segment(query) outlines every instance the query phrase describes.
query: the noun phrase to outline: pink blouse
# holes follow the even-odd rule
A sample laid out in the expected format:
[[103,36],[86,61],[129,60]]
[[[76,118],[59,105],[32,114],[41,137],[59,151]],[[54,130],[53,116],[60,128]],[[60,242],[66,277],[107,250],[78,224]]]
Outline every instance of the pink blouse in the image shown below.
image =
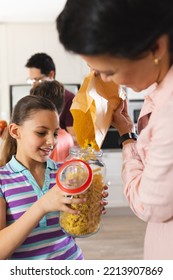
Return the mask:
[[[145,239],[144,254],[144,259],[173,259],[173,65],[162,82],[158,85],[156,85],[154,90],[145,98],[144,104],[139,117],[138,124],[138,128],[140,134],[136,143],[131,143],[124,145],[123,152],[123,159],[122,176],[125,187],[124,192],[131,208],[138,217],[143,220],[148,222]],[[147,119],[150,114],[150,117],[147,125]]]

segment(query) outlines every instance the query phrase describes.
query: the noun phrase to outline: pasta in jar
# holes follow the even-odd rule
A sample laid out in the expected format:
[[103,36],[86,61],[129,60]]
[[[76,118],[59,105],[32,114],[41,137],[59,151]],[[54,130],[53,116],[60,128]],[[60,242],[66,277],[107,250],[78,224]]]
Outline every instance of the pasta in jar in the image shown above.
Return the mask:
[[[77,237],[85,237],[95,233],[99,230],[101,217],[101,206],[100,202],[102,198],[102,193],[104,185],[105,173],[105,166],[102,160],[102,151],[96,151],[92,149],[82,149],[78,147],[72,147],[69,158],[68,157],[67,162],[72,159],[78,159],[86,162],[89,166],[92,171],[92,178],[90,183],[86,190],[82,192],[72,195],[77,198],[85,196],[86,202],[79,204],[73,204],[70,206],[74,209],[80,210],[80,214],[76,215],[64,212],[60,212],[60,224],[63,230],[64,230],[71,235]],[[73,171],[68,173],[65,179],[65,183],[72,188],[78,185],[86,182],[86,172],[82,172],[79,167],[79,169],[75,169],[76,173]]]

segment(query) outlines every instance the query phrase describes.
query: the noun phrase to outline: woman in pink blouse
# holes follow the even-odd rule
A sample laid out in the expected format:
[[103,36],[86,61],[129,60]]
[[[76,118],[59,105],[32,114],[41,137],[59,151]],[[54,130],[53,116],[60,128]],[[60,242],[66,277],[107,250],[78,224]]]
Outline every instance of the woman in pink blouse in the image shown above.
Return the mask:
[[57,26],[60,40],[66,50],[79,54],[86,61],[90,68],[99,74],[104,81],[113,81],[117,84],[129,87],[138,92],[152,86],[152,91],[146,98],[138,122],[138,140],[134,132],[134,126],[128,115],[125,100],[113,114],[113,122],[120,135],[120,143],[123,149],[123,158],[122,175],[124,183],[124,193],[128,200],[130,207],[138,217],[148,223],[146,232],[144,254],[144,259],[173,259],[173,130],[172,126],[173,116],[173,1],[169,0],[109,0],[105,1],[99,0],[68,0],[64,9],[57,19]]

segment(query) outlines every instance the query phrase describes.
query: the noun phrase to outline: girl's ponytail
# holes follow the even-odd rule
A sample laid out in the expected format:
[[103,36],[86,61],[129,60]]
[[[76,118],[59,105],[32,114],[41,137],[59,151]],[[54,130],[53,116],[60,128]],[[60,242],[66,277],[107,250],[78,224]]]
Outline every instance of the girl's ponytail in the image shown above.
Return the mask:
[[16,144],[16,140],[12,138],[10,134],[9,133],[8,128],[6,128],[6,131],[4,131],[5,136],[4,134],[0,147],[0,167],[3,166],[11,159],[12,155],[16,154],[16,148],[17,148]]

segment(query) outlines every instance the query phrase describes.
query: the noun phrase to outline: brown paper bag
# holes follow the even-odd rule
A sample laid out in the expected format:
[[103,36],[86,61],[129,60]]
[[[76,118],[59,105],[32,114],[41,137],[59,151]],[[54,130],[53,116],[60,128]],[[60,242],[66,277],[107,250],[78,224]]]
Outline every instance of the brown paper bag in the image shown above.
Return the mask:
[[86,148],[90,144],[94,149],[99,150],[101,146],[112,121],[112,114],[114,109],[116,109],[119,104],[121,99],[118,92],[118,87],[115,83],[111,82],[107,83],[103,82],[100,76],[95,76],[92,71],[85,79],[74,99],[70,110],[73,116],[73,126],[79,146]]

